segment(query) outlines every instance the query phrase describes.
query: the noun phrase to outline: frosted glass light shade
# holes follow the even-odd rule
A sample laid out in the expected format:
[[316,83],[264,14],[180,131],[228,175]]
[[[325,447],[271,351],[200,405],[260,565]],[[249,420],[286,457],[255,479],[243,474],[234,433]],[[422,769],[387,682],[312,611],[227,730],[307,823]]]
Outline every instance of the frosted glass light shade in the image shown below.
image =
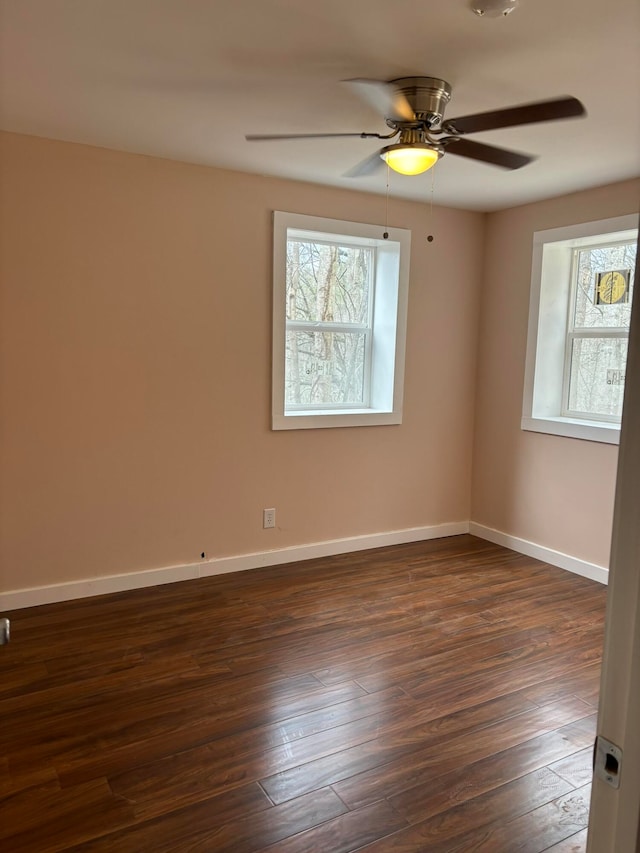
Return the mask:
[[380,157],[395,171],[407,175],[415,175],[425,172],[435,164],[440,156],[440,152],[430,146],[422,144],[411,144],[405,145],[400,144],[389,146],[381,152]]

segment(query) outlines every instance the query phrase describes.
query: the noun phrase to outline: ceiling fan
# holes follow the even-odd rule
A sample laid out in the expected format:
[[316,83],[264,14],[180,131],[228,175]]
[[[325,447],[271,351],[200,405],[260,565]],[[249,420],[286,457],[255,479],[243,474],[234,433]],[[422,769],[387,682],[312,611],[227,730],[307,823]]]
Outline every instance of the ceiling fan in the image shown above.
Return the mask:
[[466,139],[466,134],[534,123],[584,116],[587,112],[581,102],[573,97],[564,97],[444,120],[445,109],[451,97],[451,87],[446,81],[431,77],[404,77],[387,82],[364,79],[357,79],[344,81],[382,115],[392,132],[386,135],[368,132],[356,133],[336,133],[249,135],[244,137],[249,141],[351,137],[387,139],[398,137],[397,142],[387,145],[349,170],[346,175],[352,177],[372,174],[386,162],[389,167],[402,174],[415,175],[427,171],[447,152],[510,170],[521,168],[534,160],[534,156]]

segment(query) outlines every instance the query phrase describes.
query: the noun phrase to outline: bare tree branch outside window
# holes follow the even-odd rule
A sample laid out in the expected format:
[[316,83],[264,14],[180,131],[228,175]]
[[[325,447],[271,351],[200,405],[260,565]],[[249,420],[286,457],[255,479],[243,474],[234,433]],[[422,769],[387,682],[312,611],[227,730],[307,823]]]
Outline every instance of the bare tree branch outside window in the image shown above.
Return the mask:
[[285,397],[287,404],[297,406],[366,405],[366,356],[371,334],[372,281],[375,252],[372,248],[289,237],[287,245],[286,286],[286,340]]

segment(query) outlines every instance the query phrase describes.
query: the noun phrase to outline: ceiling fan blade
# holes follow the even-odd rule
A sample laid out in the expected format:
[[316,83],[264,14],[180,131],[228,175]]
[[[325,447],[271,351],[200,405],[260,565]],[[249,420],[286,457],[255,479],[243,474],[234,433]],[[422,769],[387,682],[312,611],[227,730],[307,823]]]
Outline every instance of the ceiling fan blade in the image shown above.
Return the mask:
[[379,171],[385,166],[384,162],[381,158],[379,152],[375,152],[345,172],[343,177],[362,177],[374,174]]
[[376,133],[352,132],[347,133],[324,133],[302,134],[268,134],[246,135],[245,138],[248,141],[267,141],[278,140],[307,139],[334,138],[343,137],[376,138],[380,138],[380,135]]
[[445,145],[447,152],[511,170],[520,168],[533,161],[535,157],[506,149],[488,145],[471,140],[453,137],[446,140],[441,140],[441,144]]
[[416,121],[416,116],[406,97],[392,84],[385,82],[360,78],[342,81],[385,118],[395,121]]
[[443,122],[443,131],[464,134],[534,123],[556,120],[586,115],[586,111],[582,103],[574,97],[564,97],[556,99],[531,103],[504,109],[475,114],[457,118],[448,119]]

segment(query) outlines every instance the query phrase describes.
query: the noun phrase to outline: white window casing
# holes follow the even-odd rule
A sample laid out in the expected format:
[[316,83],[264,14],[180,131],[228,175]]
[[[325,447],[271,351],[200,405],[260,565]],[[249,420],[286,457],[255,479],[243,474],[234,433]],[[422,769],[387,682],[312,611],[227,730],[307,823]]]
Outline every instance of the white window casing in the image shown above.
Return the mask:
[[[397,424],[402,423],[402,410],[411,231],[276,211],[274,217],[272,395],[272,426],[274,430]],[[346,248],[370,248],[370,281],[368,318],[365,322],[325,322],[287,319],[286,289],[287,283],[287,241],[302,241]],[[359,402],[303,403],[287,402],[285,390],[287,333],[312,334],[316,332],[333,332],[340,335],[361,335],[364,340],[363,396]]]
[[620,243],[636,242],[638,234],[638,216],[633,214],[534,233],[528,337],[521,429],[613,444],[619,443],[620,426],[615,417],[572,410],[569,404],[569,387],[572,347],[575,340],[626,340],[629,327],[579,327],[574,324],[575,289],[577,285],[576,258],[580,250],[613,246]]

